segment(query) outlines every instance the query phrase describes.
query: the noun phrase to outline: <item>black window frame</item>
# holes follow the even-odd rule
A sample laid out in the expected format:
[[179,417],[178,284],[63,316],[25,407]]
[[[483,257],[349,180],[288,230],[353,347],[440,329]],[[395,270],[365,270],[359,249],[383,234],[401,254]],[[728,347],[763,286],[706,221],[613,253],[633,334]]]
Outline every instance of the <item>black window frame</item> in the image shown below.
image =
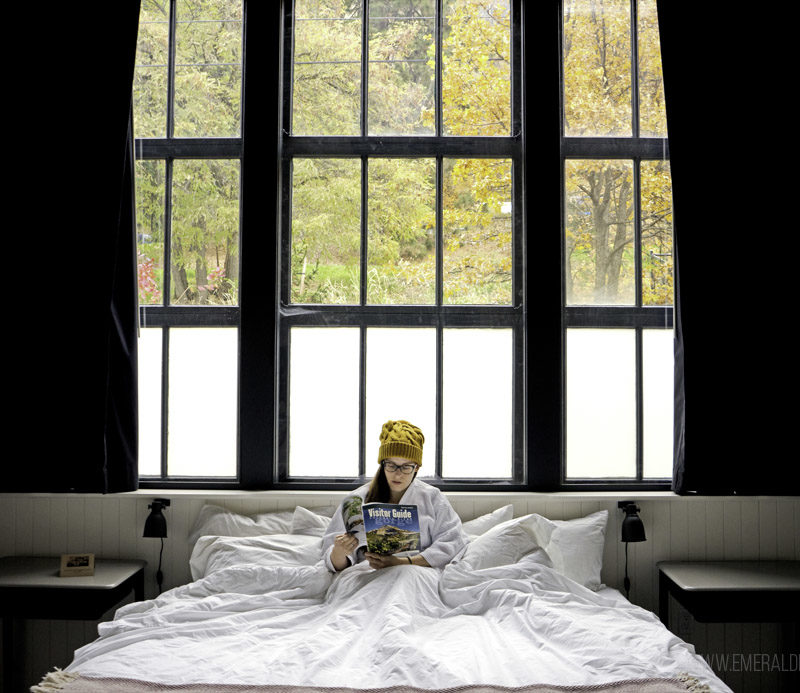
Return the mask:
[[[240,301],[238,306],[140,306],[141,325],[151,327],[233,326],[239,330],[239,434],[236,478],[167,477],[163,453],[161,477],[141,477],[141,488],[347,490],[365,478],[283,480],[279,427],[285,381],[280,368],[281,350],[286,343],[279,314],[283,306],[279,281],[285,233],[286,160],[302,154],[375,156],[370,138],[319,138],[287,137],[282,128],[286,113],[286,59],[291,47],[291,0],[263,4],[244,0],[243,85],[241,137],[229,138],[174,138],[136,140],[136,159],[163,159],[169,163],[177,159],[229,158],[241,161],[240,218]],[[563,203],[564,163],[567,158],[618,158],[663,159],[667,141],[650,138],[566,138],[562,136],[561,44],[562,2],[537,3],[513,0],[517,69],[512,71],[517,102],[514,134],[507,138],[493,138],[481,155],[494,157],[508,150],[514,169],[515,232],[527,273],[514,287],[522,297],[514,318],[521,327],[515,341],[515,359],[521,370],[517,392],[523,422],[517,424],[517,480],[431,480],[445,491],[553,491],[668,490],[669,483],[637,480],[564,480],[564,338],[566,327],[601,323],[605,326],[664,326],[664,308],[605,309],[565,307],[563,300]],[[411,156],[432,144],[426,137],[393,138],[381,143],[383,156]],[[448,306],[447,325],[468,325],[474,318],[472,307]],[[456,137],[434,152],[434,157],[470,155]],[[434,309],[413,307],[414,318],[423,324],[444,325]],[[358,325],[381,324],[377,312],[365,309]],[[387,312],[401,321],[409,308],[397,307]],[[347,322],[345,312],[334,307],[324,312]]]

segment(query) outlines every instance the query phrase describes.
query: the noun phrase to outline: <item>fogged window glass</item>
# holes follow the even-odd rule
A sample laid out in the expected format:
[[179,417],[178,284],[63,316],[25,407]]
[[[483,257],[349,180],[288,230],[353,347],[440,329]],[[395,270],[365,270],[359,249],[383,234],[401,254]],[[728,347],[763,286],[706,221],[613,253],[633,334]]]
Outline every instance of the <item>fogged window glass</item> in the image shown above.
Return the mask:
[[443,370],[442,477],[510,478],[512,474],[512,451],[513,337],[511,329],[444,329],[443,334]]
[[169,476],[234,477],[237,471],[238,385],[238,330],[234,328],[171,328],[169,334],[168,462],[167,471]]
[[295,327],[290,330],[289,411],[289,476],[358,476],[359,462],[359,328],[317,328]]
[[163,353],[162,345],[163,330],[159,328],[144,328],[139,331],[137,358],[138,445],[139,474],[143,476],[161,474],[162,377]]
[[[366,355],[366,396],[367,408],[365,420],[365,449],[366,473],[369,477],[376,469],[379,437],[382,426],[386,421],[400,419],[411,421],[421,429],[425,437],[423,461],[419,476],[432,476],[435,471],[435,455],[438,435],[436,419],[436,330],[431,328],[367,328]],[[402,370],[402,377],[398,379],[398,370]]]
[[636,402],[635,331],[631,329],[568,329],[567,333],[566,444],[566,478],[636,478]]

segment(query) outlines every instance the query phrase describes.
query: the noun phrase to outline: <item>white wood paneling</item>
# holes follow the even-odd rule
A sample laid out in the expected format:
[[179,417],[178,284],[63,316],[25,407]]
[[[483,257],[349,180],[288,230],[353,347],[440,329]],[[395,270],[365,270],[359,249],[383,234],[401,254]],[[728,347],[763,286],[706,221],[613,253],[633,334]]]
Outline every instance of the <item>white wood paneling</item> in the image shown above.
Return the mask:
[[[533,494],[519,493],[498,494],[454,493],[447,495],[464,521],[511,503],[517,517],[534,511],[552,519],[571,519],[604,509],[609,511],[602,578],[606,585],[622,590],[625,565],[624,545],[619,541],[621,518],[616,502],[621,499],[635,500],[641,509],[648,541],[629,545],[628,570],[632,583],[630,600],[655,612],[658,601],[658,560],[769,559],[800,559],[800,498],[788,497],[681,497],[666,493]],[[158,563],[160,540],[141,537],[150,502],[157,497],[171,498],[171,506],[165,510],[169,536],[164,540],[163,565],[165,590],[190,581],[188,534],[203,503],[213,503],[243,514],[288,510],[300,505],[308,508],[337,506],[345,493],[325,492],[270,492],[180,491],[142,492],[101,496],[86,494],[0,494],[0,555],[57,555],[68,552],[92,552],[104,558],[140,557],[148,562],[145,574],[146,598],[156,597],[155,573]],[[56,666],[66,666],[76,648],[96,637],[96,622],[29,621],[23,630],[28,656],[24,665],[30,685],[37,682],[45,672]],[[772,627],[734,624],[694,624],[689,630],[698,651],[774,652],[781,636]],[[759,685],[774,685],[775,676],[767,673],[754,677],[732,675],[730,684],[757,691]]]

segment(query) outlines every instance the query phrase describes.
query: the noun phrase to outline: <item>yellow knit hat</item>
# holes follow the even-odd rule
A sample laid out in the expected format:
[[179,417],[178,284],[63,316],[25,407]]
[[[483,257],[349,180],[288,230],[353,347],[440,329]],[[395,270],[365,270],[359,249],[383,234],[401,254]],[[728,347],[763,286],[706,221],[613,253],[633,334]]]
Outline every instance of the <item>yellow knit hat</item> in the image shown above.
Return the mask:
[[385,459],[391,457],[401,457],[409,460],[421,467],[422,459],[422,449],[424,442],[424,435],[420,429],[407,421],[401,420],[393,421],[389,420],[383,425],[380,435],[380,444],[378,459],[379,464]]

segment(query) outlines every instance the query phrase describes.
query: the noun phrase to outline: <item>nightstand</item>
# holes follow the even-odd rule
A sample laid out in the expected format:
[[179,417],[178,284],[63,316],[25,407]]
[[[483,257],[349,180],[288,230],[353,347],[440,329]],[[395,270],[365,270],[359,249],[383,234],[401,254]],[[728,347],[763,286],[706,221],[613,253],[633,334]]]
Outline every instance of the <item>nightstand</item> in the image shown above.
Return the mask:
[[55,619],[96,620],[130,594],[138,601],[144,599],[144,570],[146,560],[130,560],[96,559],[93,576],[59,577],[60,557],[7,556],[0,558],[0,616],[3,622],[3,645],[4,691],[15,691],[17,661],[14,639],[14,619]]
[[669,604],[668,599],[671,594],[697,621],[706,623],[741,622],[797,622],[800,611],[800,561],[720,561],[658,562],[659,576],[659,615],[663,623],[668,626]]

